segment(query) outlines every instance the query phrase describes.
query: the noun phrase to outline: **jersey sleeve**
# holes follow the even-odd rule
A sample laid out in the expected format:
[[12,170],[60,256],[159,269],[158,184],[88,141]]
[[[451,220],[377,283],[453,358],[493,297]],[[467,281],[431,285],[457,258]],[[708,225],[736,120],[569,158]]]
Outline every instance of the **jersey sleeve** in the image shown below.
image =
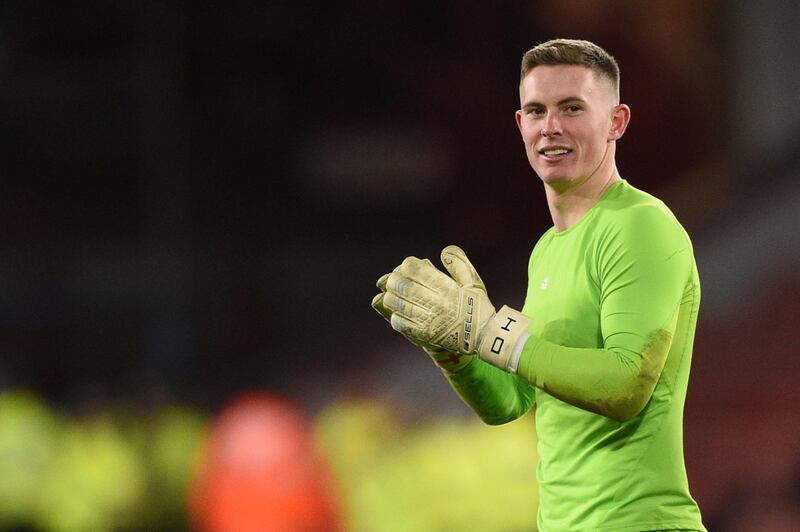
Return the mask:
[[501,370],[475,357],[466,367],[455,373],[445,373],[452,387],[465,403],[476,412],[483,421],[491,425],[499,425],[513,420],[525,414],[532,407],[535,391],[529,383],[518,376]]
[[523,348],[518,373],[531,383],[549,394],[575,406],[621,421],[630,419],[643,409],[652,394],[663,368],[673,340],[679,308],[693,268],[693,258],[690,241],[680,225],[664,207],[648,204],[630,208],[628,213],[607,226],[597,239],[589,272],[600,287],[600,322],[603,346],[598,348],[579,348],[562,346],[531,335]]

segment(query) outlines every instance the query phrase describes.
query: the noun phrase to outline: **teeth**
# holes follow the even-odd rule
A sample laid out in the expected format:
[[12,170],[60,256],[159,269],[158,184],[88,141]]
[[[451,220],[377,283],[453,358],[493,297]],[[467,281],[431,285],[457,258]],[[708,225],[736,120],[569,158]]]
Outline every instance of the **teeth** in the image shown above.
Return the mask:
[[568,150],[564,148],[557,148],[559,149],[545,150],[544,153],[547,156],[552,156],[564,154],[568,153]]

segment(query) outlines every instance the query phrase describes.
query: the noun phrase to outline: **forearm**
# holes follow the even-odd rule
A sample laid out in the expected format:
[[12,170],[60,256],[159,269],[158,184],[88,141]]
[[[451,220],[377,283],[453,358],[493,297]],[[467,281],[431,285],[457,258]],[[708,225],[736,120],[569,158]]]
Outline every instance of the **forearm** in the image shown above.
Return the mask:
[[533,336],[528,338],[522,352],[518,374],[536,387],[557,398],[574,406],[620,421],[631,419],[642,410],[651,396],[663,368],[673,335],[664,329],[653,332],[640,353],[627,353],[623,350],[563,347]]
[[530,408],[533,401],[533,391],[529,385],[517,376],[501,370],[476,358],[465,367],[456,373],[443,372],[456,392],[466,404],[476,412],[486,424],[497,425],[509,422],[525,414]]

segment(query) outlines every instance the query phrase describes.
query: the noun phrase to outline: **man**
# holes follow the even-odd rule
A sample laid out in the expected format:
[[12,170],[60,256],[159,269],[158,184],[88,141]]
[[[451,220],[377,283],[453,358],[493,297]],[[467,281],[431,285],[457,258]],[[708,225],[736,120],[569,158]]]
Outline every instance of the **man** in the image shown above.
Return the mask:
[[540,459],[536,473],[540,484],[539,531],[603,531],[704,530],[696,503],[690,496],[683,458],[682,419],[700,296],[699,282],[690,239],[665,204],[621,179],[615,163],[616,142],[622,137],[630,119],[630,109],[619,101],[619,70],[615,60],[603,49],[587,41],[559,39],[540,44],[524,54],[521,68],[520,107],[515,116],[530,164],[543,183],[554,226],[541,237],[530,254],[528,294],[521,312],[505,307],[496,311],[478,274],[461,249],[450,245],[442,251],[442,261],[450,276],[436,269],[430,261],[409,257],[390,274],[380,277],[373,305],[397,330],[430,353],[461,398],[489,424],[506,423],[535,407]]

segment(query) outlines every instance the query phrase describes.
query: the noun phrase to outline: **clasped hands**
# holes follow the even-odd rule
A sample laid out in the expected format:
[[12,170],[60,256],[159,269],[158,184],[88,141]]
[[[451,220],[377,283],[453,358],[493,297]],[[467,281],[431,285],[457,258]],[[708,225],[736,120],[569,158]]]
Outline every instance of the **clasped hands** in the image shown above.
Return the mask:
[[514,309],[503,306],[498,313],[490,301],[483,281],[460,247],[450,245],[441,252],[441,260],[449,275],[439,270],[427,259],[408,257],[393,271],[380,277],[377,283],[380,293],[373,298],[372,305],[391,325],[398,332],[423,349],[444,369],[450,372],[460,371],[476,357],[486,361],[505,371],[516,372],[521,350],[528,335],[530,319]]

